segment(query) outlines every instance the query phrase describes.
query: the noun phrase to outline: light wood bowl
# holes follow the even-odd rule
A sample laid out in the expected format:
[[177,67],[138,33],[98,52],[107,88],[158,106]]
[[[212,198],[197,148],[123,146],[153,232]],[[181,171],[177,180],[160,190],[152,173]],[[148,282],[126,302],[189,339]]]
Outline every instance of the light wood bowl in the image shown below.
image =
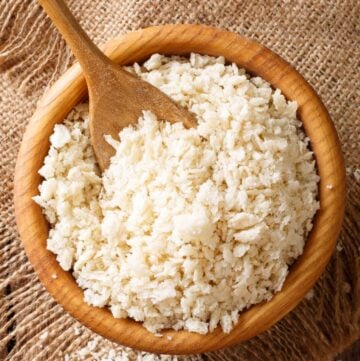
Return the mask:
[[[132,32],[107,43],[103,49],[110,58],[121,64],[129,64],[143,61],[154,53],[186,55],[192,52],[217,56],[222,55],[230,62],[235,62],[252,74],[260,76],[282,91],[288,99],[296,100],[299,106],[298,115],[302,121],[314,151],[321,180],[319,186],[320,209],[315,217],[313,230],[308,238],[303,254],[292,267],[281,292],[277,293],[271,301],[259,304],[242,313],[237,325],[230,334],[223,333],[219,328],[206,336],[187,332],[166,331],[163,337],[156,337],[135,321],[115,319],[107,309],[89,306],[83,300],[83,291],[77,285],[71,273],[61,269],[53,254],[46,249],[49,226],[40,208],[31,198],[37,194],[41,177],[37,174],[49,149],[49,139],[55,123],[60,123],[73,107],[87,96],[87,88],[78,63],[67,71],[42,98],[26,130],[17,160],[15,176],[15,206],[17,225],[28,257],[43,284],[62,307],[83,324],[104,337],[130,347],[156,353],[181,354],[197,353],[219,349],[252,338],[270,327],[292,310],[312,287],[324,269],[334,249],[343,218],[345,193],[345,178],[344,165],[339,142],[335,129],[327,111],[316,93],[300,74],[285,61],[263,46],[233,33],[198,25],[166,25]],[[51,278],[56,273],[57,279]]]

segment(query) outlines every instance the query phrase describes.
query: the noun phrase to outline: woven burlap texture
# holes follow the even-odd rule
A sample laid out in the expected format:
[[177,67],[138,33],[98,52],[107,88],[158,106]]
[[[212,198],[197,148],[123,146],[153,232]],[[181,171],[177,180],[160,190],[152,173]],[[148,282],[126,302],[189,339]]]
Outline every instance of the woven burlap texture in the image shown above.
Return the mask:
[[[347,184],[348,190],[345,220],[338,247],[324,273],[314,289],[313,297],[305,300],[290,314],[262,335],[235,347],[213,353],[185,358],[194,360],[287,361],[332,360],[336,355],[360,336],[359,281],[360,259],[359,220],[360,209],[359,114],[360,5],[358,1],[321,0],[307,1],[161,0],[69,0],[70,8],[94,41],[100,43],[125,32],[151,25],[170,23],[202,23],[227,29],[259,41],[276,52],[296,67],[314,87],[321,96],[331,115],[340,136],[347,167]],[[25,255],[15,225],[12,195],[14,166],[23,133],[41,95],[74,61],[70,52],[35,0],[0,0],[0,266],[0,360],[62,360],[67,353],[72,361],[79,358],[79,350],[96,336],[63,311],[41,285]],[[122,348],[98,337],[96,350],[105,354],[110,347],[118,350]]]

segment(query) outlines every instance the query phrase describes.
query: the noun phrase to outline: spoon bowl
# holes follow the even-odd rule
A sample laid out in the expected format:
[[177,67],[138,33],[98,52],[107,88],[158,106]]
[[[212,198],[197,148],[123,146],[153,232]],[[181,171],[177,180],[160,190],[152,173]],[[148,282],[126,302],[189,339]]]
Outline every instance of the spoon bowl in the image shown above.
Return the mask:
[[310,140],[316,159],[318,172],[320,176],[319,193],[320,208],[314,220],[314,226],[307,240],[303,253],[291,268],[282,290],[269,301],[256,305],[241,313],[238,324],[229,334],[224,334],[219,327],[214,332],[204,335],[181,331],[168,330],[163,332],[164,337],[157,337],[145,329],[142,324],[128,319],[115,319],[107,309],[92,307],[84,302],[83,291],[77,284],[71,273],[63,270],[56,260],[55,255],[46,249],[49,228],[41,209],[31,198],[37,194],[41,179],[38,172],[49,149],[49,139],[55,124],[61,122],[74,106],[86,98],[87,90],[85,80],[79,64],[73,66],[46,92],[28,126],[22,142],[16,165],[15,184],[15,206],[17,225],[28,257],[43,284],[62,307],[83,324],[104,337],[130,347],[156,353],[187,354],[212,351],[232,345],[256,336],[273,325],[294,308],[314,285],[334,251],[344,212],[345,186],[345,170],[339,142],[334,126],[323,104],[315,92],[302,76],[285,61],[262,45],[230,32],[198,25],[167,25],[135,31],[109,42],[103,48],[104,53],[116,63],[126,65],[143,61],[155,53],[170,55],[187,55],[191,52],[225,57],[228,62],[234,62],[252,74],[260,76],[282,91],[288,99],[297,101],[299,106],[298,115]]

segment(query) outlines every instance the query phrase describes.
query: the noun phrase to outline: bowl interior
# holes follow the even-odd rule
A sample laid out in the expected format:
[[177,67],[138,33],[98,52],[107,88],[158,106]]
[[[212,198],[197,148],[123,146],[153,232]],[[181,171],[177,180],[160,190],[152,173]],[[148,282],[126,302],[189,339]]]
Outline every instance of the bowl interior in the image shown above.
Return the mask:
[[281,292],[277,293],[271,301],[259,304],[242,313],[238,323],[230,334],[224,334],[219,328],[207,335],[192,334],[186,331],[164,331],[164,337],[156,337],[135,321],[114,319],[108,310],[89,306],[83,300],[83,293],[70,273],[62,270],[51,252],[46,250],[46,241],[48,234],[48,226],[39,206],[30,199],[38,193],[38,188],[41,178],[37,173],[49,148],[49,139],[55,123],[61,122],[73,107],[87,96],[86,85],[78,63],[69,69],[44,96],[26,130],[17,161],[15,179],[15,206],[18,228],[28,257],[46,288],[67,311],[82,323],[103,336],[127,346],[151,352],[175,354],[197,353],[218,349],[253,337],[267,329],[293,309],[314,284],[323,270],[333,251],[340,228],[344,209],[344,166],[337,134],[326,110],[318,96],[306,81],[285,61],[263,46],[233,33],[198,25],[166,25],[133,32],[109,42],[103,49],[108,56],[120,64],[129,64],[142,61],[157,52],[167,55],[186,55],[192,52],[225,57],[227,61],[236,63],[251,73],[262,77],[275,88],[279,88],[288,99],[297,101],[299,108],[298,114],[314,150],[319,174],[321,179],[319,189],[320,209],[315,217],[313,229],[309,236],[303,253],[292,267]]

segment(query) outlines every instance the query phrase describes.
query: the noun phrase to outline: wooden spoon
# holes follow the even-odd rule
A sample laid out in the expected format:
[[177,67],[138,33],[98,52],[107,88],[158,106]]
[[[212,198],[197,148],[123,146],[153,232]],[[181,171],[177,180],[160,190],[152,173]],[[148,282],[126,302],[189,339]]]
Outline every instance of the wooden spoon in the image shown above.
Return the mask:
[[90,39],[78,23],[63,0],[39,0],[39,2],[64,38],[79,62],[83,70],[88,88],[90,104],[90,131],[92,144],[101,170],[105,170],[108,166],[111,158],[115,153],[114,149],[105,141],[104,136],[108,134],[117,139],[120,130],[128,125],[136,123],[144,110],[150,110],[161,120],[166,120],[172,122],[182,121],[186,127],[196,127],[196,121],[192,115],[155,87],[128,72],[105,56]]

